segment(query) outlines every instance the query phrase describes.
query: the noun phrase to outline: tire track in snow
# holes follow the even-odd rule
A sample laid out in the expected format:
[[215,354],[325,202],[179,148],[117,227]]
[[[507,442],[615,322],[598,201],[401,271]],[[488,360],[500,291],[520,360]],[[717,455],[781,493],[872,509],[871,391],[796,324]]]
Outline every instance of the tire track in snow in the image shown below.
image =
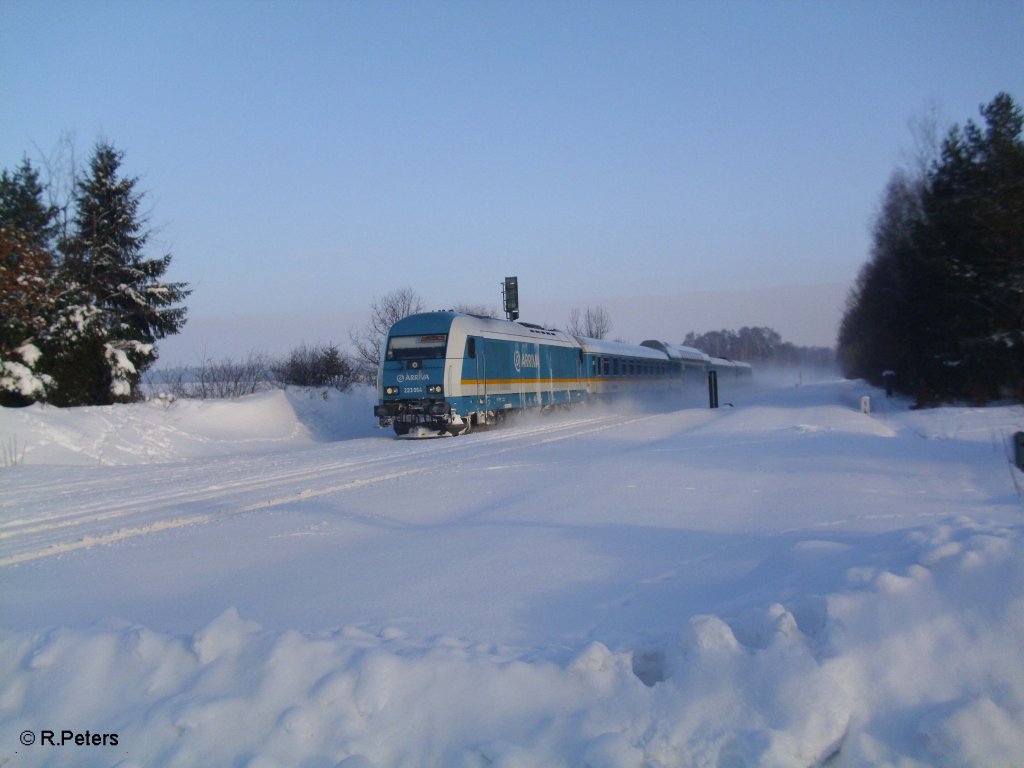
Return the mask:
[[[179,474],[194,470],[194,467],[176,467],[173,472],[157,473],[155,478],[147,474],[146,478],[156,487],[155,493],[111,502],[109,497],[116,493],[106,484],[82,482],[77,492],[88,492],[98,497],[96,501],[77,505],[74,511],[62,511],[31,517],[15,518],[0,525],[0,541],[9,538],[87,523],[108,520],[129,515],[151,504],[182,505],[228,497],[239,491],[256,491],[273,488],[289,483],[301,483],[345,470],[356,471],[387,460],[389,456],[361,460],[355,459],[275,472],[268,474],[250,461],[244,468],[246,475],[233,479],[225,479],[219,472],[239,468],[216,464],[209,470],[217,479],[201,479],[199,488],[195,487],[195,477],[188,477],[191,487],[178,491],[167,490]],[[62,488],[61,496],[66,497],[75,493]],[[277,458],[264,456],[262,460]]]
[[[239,491],[271,490],[284,484],[321,481],[324,476],[342,471],[361,471],[378,464],[396,460],[404,462],[420,457],[434,461],[438,452],[446,454],[472,452],[482,445],[493,445],[536,435],[568,430],[574,435],[579,427],[593,423],[596,418],[509,429],[500,433],[479,433],[466,440],[441,444],[432,441],[410,456],[411,443],[405,442],[384,455],[375,455],[368,458],[344,457],[311,466],[292,467],[267,474],[265,462],[282,459],[281,454],[249,458],[241,468],[246,474],[235,479],[225,479],[222,472],[239,469],[237,459],[227,459],[202,467],[203,474],[215,474],[216,480],[200,479],[200,488],[195,488],[195,464],[125,468],[111,480],[117,490],[91,479],[60,486],[60,499],[77,498],[74,511],[67,511],[65,502],[52,505],[53,498],[41,501],[40,493],[54,488],[36,483],[24,489],[21,498],[14,496],[0,507],[18,507],[31,501],[45,504],[45,510],[35,515],[22,515],[0,523],[0,540],[127,516],[151,505],[186,504],[216,500]],[[143,476],[146,482],[157,489],[152,495],[133,496],[119,502],[110,500],[124,494],[122,477],[126,474]],[[191,487],[175,492],[167,490],[168,485],[188,482]],[[83,502],[80,497],[86,494],[99,497],[93,502]],[[304,450],[296,456],[287,455],[292,462],[311,452]],[[387,442],[388,447],[396,446],[394,442]]]
[[158,521],[145,525],[117,529],[111,533],[87,537],[66,543],[56,543],[44,548],[0,558],[0,567],[12,565],[32,560],[70,552],[99,545],[109,544],[135,537],[193,525],[210,523],[220,519],[349,490],[425,472],[433,468],[428,466],[393,472],[368,478],[357,479],[320,489],[307,489],[299,492],[224,510]]
[[[204,467],[213,477],[202,480],[199,486],[176,490],[184,479],[175,476],[196,470],[193,464],[173,465],[173,469],[151,465],[141,472],[137,466],[126,473],[111,467],[113,474],[101,481],[82,480],[51,489],[51,499],[39,499],[40,485],[33,484],[30,492],[41,511],[0,522],[0,568],[16,564],[193,525],[201,525],[237,515],[292,504],[428,472],[441,471],[470,457],[479,459],[626,426],[666,415],[658,414],[601,415],[542,424],[512,424],[493,432],[480,432],[454,439],[425,442],[420,449],[403,441],[401,449],[388,440],[386,453],[360,459],[350,455],[267,474],[267,462],[287,457],[292,461],[321,453],[306,449],[296,456],[281,453],[248,458],[241,465],[235,458]],[[111,500],[123,496],[125,475],[139,477],[150,485],[150,491],[119,503]],[[239,497],[261,492],[281,491],[269,498],[241,503]],[[97,498],[68,510],[69,499],[87,494]],[[223,507],[187,514],[188,506]],[[219,473],[229,470],[237,474],[227,479]],[[3,503],[7,507],[17,506],[17,499]],[[337,444],[341,450],[354,450],[346,444]],[[323,485],[328,476],[336,481]]]

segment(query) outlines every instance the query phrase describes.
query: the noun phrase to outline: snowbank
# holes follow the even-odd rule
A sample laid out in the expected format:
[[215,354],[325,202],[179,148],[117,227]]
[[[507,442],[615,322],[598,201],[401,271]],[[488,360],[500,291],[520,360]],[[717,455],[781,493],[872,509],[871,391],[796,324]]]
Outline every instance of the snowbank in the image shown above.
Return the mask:
[[366,415],[371,413],[375,395],[371,388],[359,387],[343,393],[330,389],[303,389],[273,390],[233,400],[167,400],[158,398],[138,404],[61,409],[39,404],[20,409],[5,408],[0,411],[0,445],[17,446],[18,463],[29,465],[138,465],[250,453],[312,444],[317,441],[345,439],[370,434],[374,422]]
[[[859,569],[850,573],[848,587],[794,613],[777,603],[732,625],[717,616],[703,615],[686,619],[672,645],[617,653],[594,641],[565,663],[524,658],[509,649],[472,645],[446,636],[417,640],[394,628],[373,635],[354,628],[318,634],[263,630],[231,609],[190,637],[168,636],[135,625],[0,635],[2,706],[5,735],[52,725],[96,733],[99,726],[118,735],[118,745],[74,752],[78,765],[559,766],[622,768],[645,766],[816,766],[840,754],[837,765],[1015,765],[1024,750],[1024,670],[1020,652],[1024,629],[1024,551],[1019,532],[956,519],[906,538],[915,562],[900,573]],[[43,764],[61,750],[37,747],[19,753],[16,765]]]

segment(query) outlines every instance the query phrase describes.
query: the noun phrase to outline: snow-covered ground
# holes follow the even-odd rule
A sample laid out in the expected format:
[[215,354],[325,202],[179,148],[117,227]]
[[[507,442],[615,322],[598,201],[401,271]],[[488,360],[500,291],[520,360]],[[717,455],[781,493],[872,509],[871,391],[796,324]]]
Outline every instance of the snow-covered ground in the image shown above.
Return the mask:
[[[4,410],[0,419],[0,765],[389,767],[394,766],[639,768],[643,766],[1011,766],[1024,756],[1024,475],[1010,465],[1008,443],[1024,423],[1022,407],[910,409],[854,382],[833,382],[726,394],[734,409],[584,409],[451,439],[403,442],[373,427],[371,393],[271,392],[232,402],[160,402],[108,408]],[[859,412],[864,394],[871,394],[875,413]]]

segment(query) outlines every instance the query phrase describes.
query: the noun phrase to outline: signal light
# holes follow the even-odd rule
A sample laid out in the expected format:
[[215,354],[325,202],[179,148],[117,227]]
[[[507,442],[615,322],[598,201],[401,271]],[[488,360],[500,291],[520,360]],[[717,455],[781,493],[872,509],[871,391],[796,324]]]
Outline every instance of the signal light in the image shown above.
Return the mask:
[[519,316],[518,285],[518,278],[514,276],[504,278],[504,309],[508,320],[512,321],[516,320]]

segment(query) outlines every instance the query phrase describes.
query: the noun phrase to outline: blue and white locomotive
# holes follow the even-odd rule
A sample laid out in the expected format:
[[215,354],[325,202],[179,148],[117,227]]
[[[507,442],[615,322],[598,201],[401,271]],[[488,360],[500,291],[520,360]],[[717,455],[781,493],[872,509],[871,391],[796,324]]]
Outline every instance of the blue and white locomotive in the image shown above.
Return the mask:
[[509,414],[529,410],[545,410],[623,394],[669,391],[691,383],[701,385],[716,362],[697,350],[649,340],[637,345],[585,338],[530,324],[449,311],[414,314],[396,322],[389,331],[378,372],[378,405],[373,409],[382,426],[392,424],[398,436],[430,436],[462,433],[479,426],[496,424]]

